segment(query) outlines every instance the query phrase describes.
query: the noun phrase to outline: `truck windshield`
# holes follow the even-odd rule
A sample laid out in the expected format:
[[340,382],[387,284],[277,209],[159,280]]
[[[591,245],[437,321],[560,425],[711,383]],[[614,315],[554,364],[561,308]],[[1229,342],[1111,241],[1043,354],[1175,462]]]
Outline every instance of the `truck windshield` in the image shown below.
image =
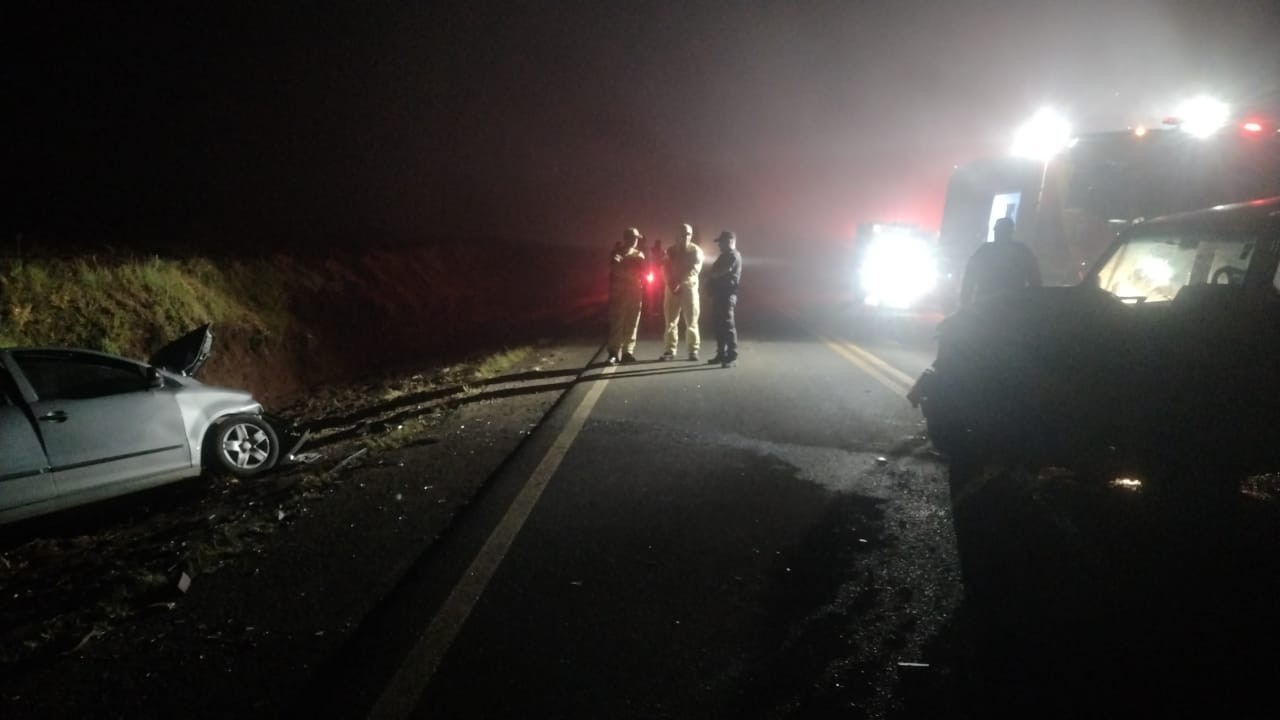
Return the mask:
[[1241,138],[1229,133],[1211,139],[1198,139],[1177,131],[1163,131],[1140,138],[1126,133],[1083,139],[1056,162],[1069,178],[1063,207],[1073,208],[1102,221],[1130,221],[1280,194],[1280,142],[1273,138]]
[[1245,235],[1161,234],[1134,237],[1118,247],[1098,271],[1098,283],[1101,288],[1130,303],[1165,302],[1173,300],[1181,289],[1189,285],[1208,284],[1241,284],[1257,241],[1257,237]]

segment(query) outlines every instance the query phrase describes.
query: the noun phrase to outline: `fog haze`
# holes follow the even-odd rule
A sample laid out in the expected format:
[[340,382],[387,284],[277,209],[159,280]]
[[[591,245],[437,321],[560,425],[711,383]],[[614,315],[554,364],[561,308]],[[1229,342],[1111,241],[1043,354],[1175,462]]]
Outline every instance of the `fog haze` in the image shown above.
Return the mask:
[[1017,123],[1045,104],[1058,108],[1082,131],[1160,122],[1178,99],[1207,90],[1238,105],[1274,107],[1280,54],[1274,50],[1278,11],[1268,3],[1013,3],[911,1],[887,3],[636,3],[616,7],[593,3],[435,3],[287,9],[222,4],[156,13],[77,5],[20,20],[26,31],[10,66],[19,103],[15,152],[22,188],[14,198],[15,230],[162,232],[199,239],[253,237],[289,245],[493,236],[538,242],[605,243],[630,224],[664,238],[678,222],[693,222],[708,240],[725,227],[774,250],[843,237],[860,221],[909,221],[937,227],[946,177],[954,164],[1004,150]]

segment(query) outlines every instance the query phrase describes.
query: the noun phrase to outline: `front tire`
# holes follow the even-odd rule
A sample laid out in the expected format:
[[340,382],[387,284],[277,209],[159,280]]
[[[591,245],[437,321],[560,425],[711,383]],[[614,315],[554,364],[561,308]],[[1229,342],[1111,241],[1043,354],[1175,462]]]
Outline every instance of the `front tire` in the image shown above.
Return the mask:
[[207,452],[214,467],[237,478],[251,478],[266,472],[275,466],[280,454],[279,438],[273,428],[262,416],[247,414],[238,414],[220,420],[212,429],[207,444]]

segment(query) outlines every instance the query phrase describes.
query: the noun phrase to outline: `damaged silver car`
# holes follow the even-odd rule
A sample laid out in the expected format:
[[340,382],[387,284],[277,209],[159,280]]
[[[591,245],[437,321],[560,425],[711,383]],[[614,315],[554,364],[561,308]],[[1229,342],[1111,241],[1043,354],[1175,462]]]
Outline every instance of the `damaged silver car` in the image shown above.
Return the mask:
[[244,391],[206,385],[193,378],[210,354],[214,335],[206,324],[167,346],[146,363],[91,350],[41,347],[0,349],[0,524],[200,475],[207,469],[218,468],[239,478],[250,478],[272,469],[281,455],[277,430],[263,415],[262,405]]

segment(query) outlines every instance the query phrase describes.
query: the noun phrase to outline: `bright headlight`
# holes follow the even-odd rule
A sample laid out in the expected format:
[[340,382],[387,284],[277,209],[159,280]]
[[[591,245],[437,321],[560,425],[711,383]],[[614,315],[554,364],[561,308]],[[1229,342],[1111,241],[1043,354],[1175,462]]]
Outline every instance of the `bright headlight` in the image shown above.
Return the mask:
[[1198,138],[1207,138],[1215,133],[1227,124],[1230,116],[1230,108],[1224,103],[1208,96],[1199,96],[1186,101],[1180,105],[1176,112],[1182,130]]
[[1024,157],[1042,161],[1047,161],[1067,146],[1071,138],[1071,127],[1066,119],[1049,108],[1043,108],[1015,132],[1011,154],[1017,157]]
[[938,281],[936,263],[930,246],[914,238],[890,236],[876,239],[868,248],[859,272],[859,279],[867,304],[906,309],[933,289]]

